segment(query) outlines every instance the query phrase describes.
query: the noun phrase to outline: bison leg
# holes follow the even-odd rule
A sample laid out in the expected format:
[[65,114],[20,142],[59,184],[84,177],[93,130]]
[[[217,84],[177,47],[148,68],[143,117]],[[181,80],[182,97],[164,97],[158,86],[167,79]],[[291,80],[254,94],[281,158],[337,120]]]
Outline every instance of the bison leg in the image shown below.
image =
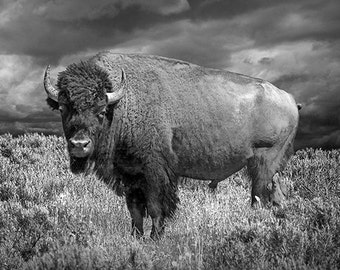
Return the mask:
[[152,220],[152,228],[150,236],[153,240],[157,240],[161,237],[164,232],[164,218],[165,220],[164,214],[162,208],[162,204],[160,200],[158,199],[161,197],[160,194],[156,195],[157,194],[150,194],[147,204],[148,214],[151,216]]
[[292,140],[293,136],[289,136],[285,142],[278,146],[271,148],[254,149],[254,156],[248,160],[248,171],[252,180],[252,190],[251,194],[252,198],[252,205],[254,206],[260,203],[264,205],[270,203],[274,205],[280,205],[285,198],[280,183],[276,177],[274,177],[275,173],[283,169],[293,152]]
[[174,178],[166,183],[159,181],[150,181],[149,186],[147,198],[147,210],[152,219],[152,228],[150,236],[152,239],[157,240],[163,235],[165,227],[165,219],[173,216],[174,213],[177,207],[177,204],[179,200],[177,194],[177,179]]
[[222,180],[214,180],[210,182],[209,185],[208,185],[211,190],[211,191],[215,191],[217,189],[218,183]]
[[271,180],[275,172],[271,165],[271,161],[264,156],[260,155],[251,158],[248,162],[248,171],[250,176],[252,180],[252,189],[251,193],[252,201],[252,205],[255,206],[260,204],[263,205],[267,205],[271,200],[272,185]]
[[165,227],[165,218],[171,218],[176,210],[178,201],[179,201],[176,190],[177,190],[177,185],[167,184],[161,187],[161,192],[157,193],[153,193],[152,195],[148,197],[147,207],[148,213],[152,219],[152,229],[150,237],[155,240],[157,240],[163,235]]
[[150,236],[153,240],[158,240],[163,235],[165,227],[164,218],[165,217],[161,215],[161,216],[156,217],[152,218],[152,228]]
[[127,191],[126,198],[127,206],[131,216],[132,220],[132,235],[133,235],[139,238],[139,237],[143,236],[144,233],[143,228],[143,218],[145,217],[146,211],[146,202],[145,197],[142,190],[140,189],[132,189]]

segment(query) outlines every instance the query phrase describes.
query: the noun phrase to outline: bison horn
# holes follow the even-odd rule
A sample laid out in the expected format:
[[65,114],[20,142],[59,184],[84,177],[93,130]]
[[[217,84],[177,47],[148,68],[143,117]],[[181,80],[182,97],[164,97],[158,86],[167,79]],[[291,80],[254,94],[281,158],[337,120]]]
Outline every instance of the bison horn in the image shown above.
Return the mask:
[[50,81],[50,65],[48,65],[45,71],[44,78],[44,87],[46,92],[48,96],[48,97],[57,102],[58,102],[58,95],[59,91],[53,87],[53,86]]
[[125,95],[125,91],[126,77],[124,70],[122,69],[121,81],[120,85],[119,90],[115,91],[116,92],[108,93],[106,94],[107,98],[108,105],[109,104],[113,104],[117,102]]

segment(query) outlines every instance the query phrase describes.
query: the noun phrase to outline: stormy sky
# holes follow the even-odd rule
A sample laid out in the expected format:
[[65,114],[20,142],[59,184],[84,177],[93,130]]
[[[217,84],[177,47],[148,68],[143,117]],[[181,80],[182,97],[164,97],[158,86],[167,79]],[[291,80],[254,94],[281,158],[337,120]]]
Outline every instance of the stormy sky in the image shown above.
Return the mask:
[[0,134],[8,132],[16,135],[26,132],[36,132],[48,134],[62,134],[59,112],[53,112],[47,107],[42,82],[43,73],[46,65],[51,64],[53,69],[51,75],[56,78],[57,74],[68,65],[86,58],[103,50],[113,50],[117,52],[126,52],[153,54],[185,60],[199,65],[233,71],[264,79],[294,95],[297,102],[302,103],[304,108],[300,111],[300,123],[295,148],[313,147],[340,148],[340,0],[334,0],[184,0],[0,0]]

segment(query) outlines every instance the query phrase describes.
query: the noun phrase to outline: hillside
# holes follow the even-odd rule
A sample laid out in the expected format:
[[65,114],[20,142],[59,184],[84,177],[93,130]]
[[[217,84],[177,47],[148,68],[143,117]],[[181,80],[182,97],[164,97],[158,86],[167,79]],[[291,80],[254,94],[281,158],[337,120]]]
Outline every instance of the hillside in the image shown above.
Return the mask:
[[[94,176],[75,176],[68,171],[68,159],[63,138],[33,134],[14,138],[10,135],[0,136],[0,269],[340,269],[340,151],[326,151],[309,149],[297,152],[280,177],[288,186],[288,200],[282,208],[262,209],[251,209],[250,203],[249,181],[244,171],[239,172],[221,183],[213,194],[209,189],[207,183],[187,179],[180,185],[179,194],[181,203],[174,219],[169,220],[164,237],[157,243],[148,238],[137,240],[130,236],[130,220],[124,198],[116,195]],[[151,228],[151,222],[148,218],[146,226],[147,236]]]

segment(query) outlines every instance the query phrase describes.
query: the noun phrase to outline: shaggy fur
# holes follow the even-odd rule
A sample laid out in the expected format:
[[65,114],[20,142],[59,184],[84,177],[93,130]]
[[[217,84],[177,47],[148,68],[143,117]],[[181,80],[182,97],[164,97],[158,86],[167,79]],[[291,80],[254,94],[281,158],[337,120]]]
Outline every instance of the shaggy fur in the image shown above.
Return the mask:
[[[105,52],[97,55],[87,62],[72,65],[59,74],[58,87],[61,91],[59,95],[59,103],[66,103],[67,109],[62,115],[65,135],[67,139],[74,138],[90,138],[95,144],[94,150],[87,158],[73,160],[83,170],[93,168],[101,179],[111,187],[126,195],[127,203],[132,219],[134,233],[143,234],[143,218],[146,212],[152,217],[153,222],[152,237],[156,238],[164,231],[164,219],[173,215],[178,204],[177,189],[177,178],[181,176],[204,180],[213,180],[214,187],[220,181],[247,165],[253,182],[252,198],[258,197],[263,202],[272,202],[274,191],[267,188],[272,181],[273,175],[290,156],[293,142],[298,123],[298,113],[297,106],[292,96],[265,81],[234,73],[204,68],[182,61],[154,56],[127,55]],[[126,71],[125,95],[117,104],[106,106],[105,94],[114,90],[120,83],[121,68]],[[98,112],[105,108],[107,112],[104,118],[98,118]]]
[[59,74],[57,86],[61,91],[60,95],[62,96],[64,94],[67,101],[76,111],[83,112],[91,108],[95,105],[100,101],[105,100],[106,92],[110,92],[112,88],[112,83],[109,79],[108,74],[96,65],[94,65],[88,62],[82,62],[79,64],[72,64]]

